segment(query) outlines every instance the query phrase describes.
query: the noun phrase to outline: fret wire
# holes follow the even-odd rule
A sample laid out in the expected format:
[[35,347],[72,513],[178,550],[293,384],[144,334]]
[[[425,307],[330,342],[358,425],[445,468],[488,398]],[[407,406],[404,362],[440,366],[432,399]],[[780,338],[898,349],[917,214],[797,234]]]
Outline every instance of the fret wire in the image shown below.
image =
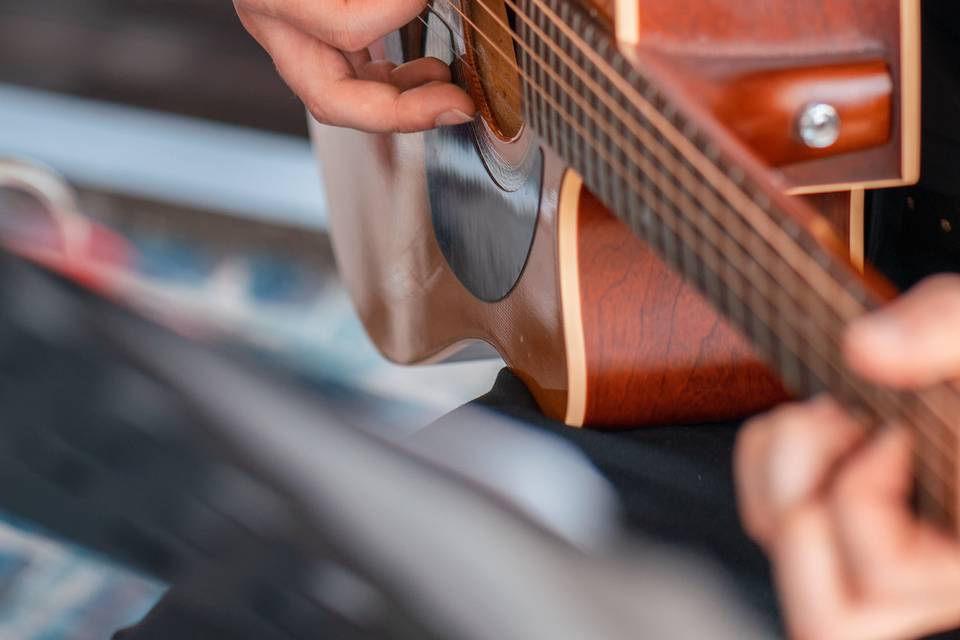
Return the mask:
[[[769,357],[774,360],[778,359],[776,353],[771,347],[772,340],[766,339],[761,341],[762,344]],[[819,377],[827,377],[832,372],[828,366],[821,364],[819,357],[815,363],[820,370]],[[765,323],[763,328],[758,331],[753,331],[754,334],[774,334],[773,330],[769,328],[769,323]],[[766,316],[770,307],[764,299],[764,305],[754,305],[764,310],[760,317]],[[790,358],[797,362],[797,368],[802,369],[807,368],[800,364],[800,358]],[[937,449],[939,455],[945,455],[949,449]],[[826,384],[820,383],[819,388],[826,388]],[[786,361],[786,358],[780,355],[779,360]]]
[[[547,69],[543,62],[542,52],[546,44],[545,39],[536,39],[537,46],[534,54],[536,63],[537,73],[539,101],[539,107],[544,129],[548,132],[547,135],[554,148],[556,148],[558,133],[555,128],[550,126],[550,110],[548,106],[548,95],[544,95],[544,88],[546,85],[545,78],[547,74]],[[546,18],[542,11],[539,13],[538,24],[541,24]]]
[[830,310],[828,305],[827,308],[829,310]]
[[[955,483],[941,483],[936,480],[939,475],[930,465],[931,455],[939,448],[928,441],[924,440],[916,443],[914,458],[916,462],[914,473],[918,480],[918,484],[922,486],[935,498],[935,502],[947,506],[956,504],[956,496],[952,495],[955,489]],[[918,398],[905,396],[901,398],[901,404],[914,410],[918,409]],[[928,503],[925,507],[929,513],[930,507]],[[946,513],[951,514],[949,507]]]
[[[523,100],[521,104],[521,108],[524,112],[523,120],[532,124],[536,122],[532,106],[534,104],[535,96],[532,86],[532,84],[525,79],[532,75],[532,58],[524,52],[520,52],[519,56],[523,70],[522,72],[521,85],[523,88]],[[527,25],[521,21],[518,27],[521,37],[526,38]],[[539,131],[539,125],[534,128]]]
[[[722,208],[726,211],[731,208],[725,203],[716,201],[716,194],[711,194],[711,201],[703,203],[709,207],[712,203],[715,207]],[[658,148],[663,148],[666,146],[661,134],[657,134],[661,136],[657,143]],[[643,145],[643,147],[649,149],[652,145]],[[747,230],[750,232],[756,231],[749,227]],[[798,274],[802,280],[803,275],[802,273],[798,272]],[[538,44],[542,42],[542,38],[536,41]],[[730,212],[736,217],[736,212],[732,211]],[[552,74],[552,71],[548,69],[547,71]],[[537,12],[542,16],[543,12]],[[598,184],[595,180],[592,184]],[[747,226],[744,222],[743,226]],[[589,172],[585,175],[590,175]]]
[[[725,309],[729,308],[730,305],[724,303],[721,298],[720,306]],[[725,242],[729,242],[729,236],[725,234],[724,239]],[[644,149],[649,152],[650,145],[644,145]],[[713,286],[713,282],[708,282],[707,285]],[[661,139],[657,141],[663,144],[663,140]],[[698,189],[702,184],[703,183],[698,183]]]
[[[582,157],[584,160],[584,166],[589,167],[588,171],[583,174],[585,176],[590,175],[592,180],[596,180],[598,172],[598,162],[592,147],[585,136],[576,136],[579,141],[581,141],[579,146],[583,148]],[[585,113],[575,101],[569,96],[569,92],[564,92],[573,109],[570,113],[576,113],[574,118],[581,127],[589,127],[589,121]],[[580,77],[574,77],[574,85],[577,91],[583,91],[584,86]],[[565,64],[564,69],[570,69]],[[568,71],[572,75],[573,71]]]
[[[525,103],[524,108],[529,111],[529,120],[536,131],[545,137],[545,129],[542,117],[544,111],[542,97],[538,89],[538,83],[530,81],[541,73],[532,53],[525,50],[523,56],[531,70],[530,74],[524,76],[523,81],[524,86],[529,88],[533,98],[529,103]],[[525,37],[531,38],[532,31],[529,26],[525,21],[519,21]]]
[[[542,91],[543,81],[542,79],[545,72],[535,56],[531,53],[531,59],[535,72],[534,77],[535,81],[534,86],[537,96],[537,110],[539,125],[538,131],[549,138],[551,134],[545,118],[547,110],[546,102]],[[529,33],[533,34],[532,29]]]
[[[583,162],[583,157],[579,142],[579,138],[574,135],[568,123],[564,122],[564,136],[569,152],[569,157],[577,157]],[[574,108],[568,92],[558,91],[557,96],[562,106],[561,107],[564,112],[573,113]],[[572,80],[572,70],[566,67],[558,65],[561,70],[560,81],[565,84],[569,84]],[[555,52],[552,59],[553,64],[558,64]],[[552,32],[556,32],[555,26]],[[559,84],[555,85],[559,88]]]
[[[546,59],[545,51],[549,49],[549,38],[539,38],[534,40],[535,44],[534,50],[535,60],[538,71],[537,78],[539,82],[538,89],[541,94],[544,124],[550,138],[553,142],[553,149],[560,150],[560,133],[556,118],[557,114],[555,109],[551,109],[550,104],[553,97],[549,90],[552,75],[549,71],[550,66]],[[530,15],[536,15],[536,27],[543,31],[547,22],[546,16],[542,11]]]
[[[555,75],[547,70],[550,80],[548,85],[541,89],[546,89],[548,93],[546,109],[551,110],[552,117],[557,118],[553,121],[561,123],[555,126],[559,132],[562,126],[566,146],[569,150],[569,155],[564,156],[561,147],[554,148],[561,157],[572,157],[577,156],[582,163],[587,158],[576,149],[577,145],[568,119],[563,116],[563,112],[571,112],[568,106],[562,106],[559,110],[555,108],[551,109],[552,100],[569,106],[570,98],[566,92],[561,91],[560,87],[568,82],[564,77]],[[564,68],[559,65],[555,47],[550,45],[550,41],[556,37],[556,27],[539,8],[531,6],[529,15],[533,18],[542,31],[551,34],[545,39],[550,50],[550,58],[547,65],[558,65],[554,68]],[[534,41],[545,40],[535,36],[535,32],[531,32],[531,37]],[[572,74],[572,69],[564,69],[565,73]],[[539,62],[543,62],[543,58]]]
[[564,4],[564,6],[565,6],[565,5]]
[[[766,352],[770,354],[776,362],[775,352],[770,348],[771,342],[769,339],[763,339],[762,342]],[[766,330],[761,332],[760,331],[760,335],[764,335],[773,331]],[[825,372],[821,372],[822,375]]]
[[[769,348],[769,345],[770,341],[765,339],[763,341],[768,348],[765,350],[772,355],[772,359],[777,362],[778,358],[776,356],[776,352]],[[832,372],[827,371],[829,372],[825,372],[828,380],[833,377],[831,374]],[[762,336],[763,336],[767,333],[766,331],[762,331],[758,333]],[[764,293],[765,297],[770,298],[769,293]],[[718,296],[713,296],[711,297],[715,298]]]
[[[777,237],[781,240],[787,240],[787,248],[800,249],[790,243],[790,238],[779,232],[783,231],[775,224],[771,228],[762,223],[770,223],[774,222],[770,216],[771,212],[764,211],[757,209],[752,201],[748,201],[744,192],[735,190],[733,192],[734,197],[731,202],[735,214],[744,218],[748,210],[752,217],[752,220],[745,218],[757,233],[766,231],[766,239],[775,245],[777,244],[772,238]],[[783,247],[779,247],[779,252],[785,258],[789,258],[792,266],[802,280],[811,277],[807,270],[799,268],[795,261],[798,260],[816,268],[810,271],[819,272],[818,275],[825,276],[829,276],[815,261],[811,262],[810,257],[806,252],[798,252],[796,251],[784,252]],[[845,301],[854,303],[854,307],[851,313],[857,313],[862,312],[862,308],[858,305],[856,300],[849,295],[838,282],[833,281],[828,277],[826,281],[821,280],[819,287],[832,289],[830,298],[836,304]],[[708,167],[714,169],[714,178],[720,180],[721,182],[726,181],[728,187],[733,186],[739,187],[731,179],[716,166]],[[539,0],[532,0],[532,2],[540,8],[541,12],[546,13],[543,7],[551,8]],[[533,33],[540,38],[544,38],[544,33],[533,25]],[[602,100],[609,99],[609,96],[600,91],[594,95]],[[590,76],[590,74],[583,73],[582,75],[588,83],[595,83]],[[508,5],[515,10],[518,10],[513,0],[505,0]],[[516,15],[523,21],[530,19],[521,12]],[[658,117],[662,120],[662,114],[652,107],[654,116]],[[587,48],[575,43],[578,49],[587,54]],[[593,75],[606,76],[598,68]],[[688,175],[683,177],[692,182],[696,176]],[[564,59],[565,64],[570,64],[569,58]],[[597,86],[592,86],[591,89],[596,92]],[[692,147],[692,151],[699,151],[696,147]],[[561,49],[560,55],[564,58],[564,54]],[[673,150],[679,154],[679,148]],[[708,207],[711,203],[703,203]],[[558,24],[562,28],[566,25]],[[682,143],[688,142],[681,139]],[[549,68],[547,72],[553,72]],[[555,16],[553,21],[557,22]],[[609,64],[605,60],[604,64]],[[663,130],[658,126],[658,130]],[[742,202],[743,207],[739,206]]]
[[[557,135],[558,142],[554,147],[561,157],[570,157],[569,135],[561,135],[561,129],[558,110],[549,108],[549,123]],[[548,34],[544,47],[556,39],[556,25],[548,21],[544,13],[540,12],[537,22],[539,27]],[[548,96],[558,100],[558,85],[556,77],[552,74],[548,74],[548,79],[545,86]],[[558,65],[557,55],[554,47],[549,47],[546,55],[541,54],[541,59],[546,60],[546,67],[555,69]]]

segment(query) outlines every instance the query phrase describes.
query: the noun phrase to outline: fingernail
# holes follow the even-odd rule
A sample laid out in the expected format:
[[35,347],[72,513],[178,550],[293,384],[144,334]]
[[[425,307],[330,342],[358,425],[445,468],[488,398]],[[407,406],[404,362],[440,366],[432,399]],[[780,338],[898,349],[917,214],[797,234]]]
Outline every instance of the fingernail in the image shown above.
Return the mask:
[[437,127],[459,125],[467,123],[474,119],[472,116],[458,109],[452,109],[443,113],[435,119],[435,125]]

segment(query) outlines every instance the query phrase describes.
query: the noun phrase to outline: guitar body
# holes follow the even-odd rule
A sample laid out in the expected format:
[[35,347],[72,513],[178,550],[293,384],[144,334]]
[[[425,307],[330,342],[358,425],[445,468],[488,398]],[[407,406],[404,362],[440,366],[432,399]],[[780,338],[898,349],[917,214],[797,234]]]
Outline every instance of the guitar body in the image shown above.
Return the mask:
[[[420,134],[377,135],[313,125],[313,133],[327,186],[332,237],[339,267],[368,334],[386,357],[403,364],[436,363],[479,341],[493,347],[526,384],[545,413],[570,425],[605,428],[729,419],[763,410],[787,397],[779,381],[701,297],[596,200],[555,151],[535,134],[537,124],[524,119],[522,71],[504,61],[514,53],[509,34],[497,32],[497,24],[530,29],[510,14],[511,2],[483,0],[484,8],[465,0],[439,0],[423,20],[385,40],[378,54],[398,62],[424,55],[467,60],[471,72],[458,66],[461,82],[470,88],[481,111],[474,123]],[[681,93],[726,126],[784,175],[784,188],[812,195],[856,260],[862,253],[862,189],[910,182],[916,178],[917,86],[907,79],[917,47],[917,2],[893,0],[795,1],[645,0],[638,2],[598,2],[586,10],[635,62],[655,69]],[[819,150],[804,146],[794,131],[795,112],[817,100],[836,105],[844,125],[833,147]],[[492,21],[485,47],[461,16],[471,16],[478,30],[485,15]]]

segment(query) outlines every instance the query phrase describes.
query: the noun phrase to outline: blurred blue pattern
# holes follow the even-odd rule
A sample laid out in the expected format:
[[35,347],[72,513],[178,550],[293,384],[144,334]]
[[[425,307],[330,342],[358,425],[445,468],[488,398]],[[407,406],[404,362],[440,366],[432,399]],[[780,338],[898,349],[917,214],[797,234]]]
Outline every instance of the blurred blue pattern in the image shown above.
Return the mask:
[[0,640],[107,640],[115,630],[139,620],[161,595],[163,587],[157,583],[109,564],[84,551],[51,539],[25,525],[11,520],[0,524]]
[[215,258],[208,251],[194,243],[187,242],[173,237],[149,236],[131,238],[137,253],[137,269],[142,278],[175,281],[187,284],[195,283],[209,277],[215,265]]

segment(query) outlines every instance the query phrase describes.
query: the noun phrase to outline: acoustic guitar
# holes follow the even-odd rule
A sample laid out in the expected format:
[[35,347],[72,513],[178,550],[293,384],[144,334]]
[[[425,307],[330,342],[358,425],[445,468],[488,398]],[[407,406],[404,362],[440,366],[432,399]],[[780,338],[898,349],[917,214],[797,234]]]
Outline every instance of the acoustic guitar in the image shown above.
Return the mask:
[[895,292],[864,265],[864,190],[910,184],[919,177],[919,0],[435,0],[417,20],[384,40],[373,54],[399,63],[426,55],[446,60],[480,107],[472,124],[409,135],[375,135],[313,125],[329,196],[332,234],[337,261],[367,331],[384,356],[401,363],[438,362],[479,341],[493,347],[525,382],[545,414],[571,425],[604,428],[733,418],[766,409],[791,394],[806,396],[828,390],[875,424],[897,418],[917,430],[919,498],[933,517],[952,525],[956,522],[958,395],[947,385],[912,394],[875,387],[859,378],[844,363],[839,342],[848,322],[886,302]]

